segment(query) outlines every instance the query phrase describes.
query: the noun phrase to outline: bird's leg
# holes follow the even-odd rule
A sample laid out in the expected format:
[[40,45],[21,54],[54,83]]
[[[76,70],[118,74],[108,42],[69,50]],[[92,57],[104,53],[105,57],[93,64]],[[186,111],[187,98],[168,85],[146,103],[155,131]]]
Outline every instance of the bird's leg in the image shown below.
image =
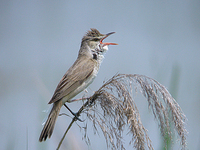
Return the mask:
[[71,114],[75,116],[76,120],[78,120],[82,122],[83,122],[79,117],[78,119],[77,113],[74,113],[65,103],[64,105],[71,113]]

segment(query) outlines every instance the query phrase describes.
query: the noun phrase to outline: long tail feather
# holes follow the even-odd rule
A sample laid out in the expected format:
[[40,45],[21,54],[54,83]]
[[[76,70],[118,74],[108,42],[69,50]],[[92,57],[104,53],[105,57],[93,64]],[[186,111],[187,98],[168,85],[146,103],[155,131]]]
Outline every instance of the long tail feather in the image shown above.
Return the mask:
[[39,139],[40,142],[44,141],[48,138],[46,137],[50,138],[53,132],[53,131],[55,124],[56,121],[59,114],[60,110],[62,106],[62,101],[57,101],[59,102],[55,102],[53,105],[53,108],[52,108],[47,120],[45,123],[45,124],[41,133]]

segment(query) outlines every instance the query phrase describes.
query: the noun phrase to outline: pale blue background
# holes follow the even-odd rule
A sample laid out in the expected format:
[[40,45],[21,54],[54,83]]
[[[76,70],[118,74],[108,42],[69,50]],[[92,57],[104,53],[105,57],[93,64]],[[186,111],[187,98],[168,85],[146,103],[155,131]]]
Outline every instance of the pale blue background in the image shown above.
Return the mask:
[[[177,100],[188,119],[186,127],[189,132],[188,139],[188,148],[194,150],[199,149],[200,141],[200,73],[200,1],[196,0],[189,1],[185,0],[173,0],[165,1],[161,0],[153,1],[121,1],[117,0],[107,1],[71,1],[67,0],[45,1],[36,1],[2,0],[0,7],[0,120],[0,149],[9,149],[22,150],[28,148],[29,150],[42,149],[54,150],[69,123],[70,118],[64,116],[58,118],[52,138],[42,143],[38,142],[43,120],[47,114],[41,111],[48,110],[49,106],[47,104],[51,97],[60,79],[75,60],[80,46],[81,39],[85,32],[91,28],[97,28],[100,32],[105,33],[115,31],[115,34],[106,39],[107,42],[115,42],[119,44],[118,46],[110,46],[97,78],[87,90],[91,93],[100,87],[103,81],[108,79],[117,73],[135,73],[149,76],[157,80],[168,88],[174,84],[171,81],[173,68],[179,73],[178,80],[174,83],[177,87],[175,94]],[[106,148],[105,140],[102,135],[93,135],[93,130],[89,133],[91,138],[92,144],[88,147],[83,140],[78,126],[74,124],[63,144],[63,148],[69,146],[73,149],[78,149],[85,150],[89,149],[93,150]],[[148,130],[149,135],[152,140],[155,149],[160,149],[161,144],[160,137],[157,126],[147,108],[146,101],[139,99],[135,101],[139,105],[143,123]],[[69,105],[73,110],[77,110],[82,102]],[[179,142],[175,146],[180,149]],[[61,112],[67,112],[64,108]],[[82,92],[78,97],[83,96]]]

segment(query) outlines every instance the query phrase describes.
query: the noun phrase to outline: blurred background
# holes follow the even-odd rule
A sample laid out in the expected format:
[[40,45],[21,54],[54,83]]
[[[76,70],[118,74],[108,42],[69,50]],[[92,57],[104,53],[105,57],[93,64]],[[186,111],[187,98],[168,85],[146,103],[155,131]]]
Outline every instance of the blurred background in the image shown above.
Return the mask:
[[[109,1],[72,1],[68,0],[44,1],[36,1],[2,0],[0,7],[0,121],[0,149],[28,150],[43,149],[55,150],[67,127],[72,118],[64,116],[58,118],[52,137],[45,142],[40,143],[38,140],[47,112],[51,107],[48,103],[58,83],[64,74],[76,59],[80,45],[81,39],[89,28],[96,28],[102,33],[117,32],[104,41],[118,43],[118,46],[110,46],[108,51],[102,64],[98,75],[94,82],[88,87],[89,95],[96,90],[107,80],[117,73],[138,74],[143,74],[155,79],[165,86],[176,99],[187,117],[186,128],[189,132],[187,140],[189,149],[197,150],[200,146],[200,108],[200,28],[200,1],[196,0],[168,1],[156,0],[158,1],[121,1],[117,0]],[[82,139],[83,133],[77,125],[84,126],[84,123],[77,122],[67,135],[60,149],[92,150],[101,149],[106,149],[106,142],[100,130],[100,135],[94,135],[92,127],[88,132],[91,142],[89,146]],[[147,101],[139,97],[135,99],[140,111],[143,123],[147,130],[155,149],[161,149],[163,145],[157,124],[152,114],[148,109]],[[75,111],[82,105],[82,102],[77,102],[68,105]],[[175,135],[174,145],[172,149],[180,149],[180,143]],[[131,138],[125,135],[124,140],[126,142]],[[83,92],[76,97],[81,98],[85,93]],[[61,111],[70,114],[64,107]],[[127,146],[127,149],[131,149],[131,146]],[[82,118],[87,117],[83,115]]]

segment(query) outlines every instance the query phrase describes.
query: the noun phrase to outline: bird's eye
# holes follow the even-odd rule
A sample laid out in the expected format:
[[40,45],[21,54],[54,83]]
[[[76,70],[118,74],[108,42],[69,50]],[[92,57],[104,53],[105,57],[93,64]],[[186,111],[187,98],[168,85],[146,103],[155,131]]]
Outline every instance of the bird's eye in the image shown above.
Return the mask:
[[93,41],[99,41],[99,39],[98,38],[94,38]]

